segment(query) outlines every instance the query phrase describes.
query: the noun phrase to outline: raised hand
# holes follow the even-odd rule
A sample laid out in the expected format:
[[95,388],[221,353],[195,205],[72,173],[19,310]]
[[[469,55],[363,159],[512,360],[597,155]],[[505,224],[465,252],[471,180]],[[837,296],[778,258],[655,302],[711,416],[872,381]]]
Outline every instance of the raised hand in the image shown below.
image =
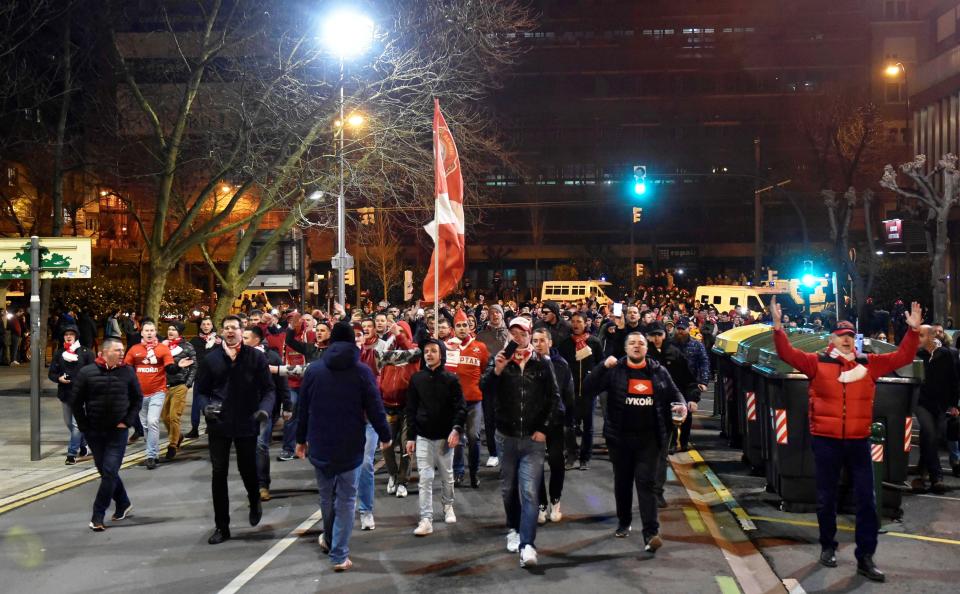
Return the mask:
[[780,307],[776,300],[776,296],[772,296],[770,304],[770,311],[773,323],[774,330],[782,328],[782,312]]
[[918,329],[922,323],[923,318],[920,304],[916,302],[912,302],[911,306],[911,310],[909,314],[906,314],[906,321],[909,326],[914,329]]

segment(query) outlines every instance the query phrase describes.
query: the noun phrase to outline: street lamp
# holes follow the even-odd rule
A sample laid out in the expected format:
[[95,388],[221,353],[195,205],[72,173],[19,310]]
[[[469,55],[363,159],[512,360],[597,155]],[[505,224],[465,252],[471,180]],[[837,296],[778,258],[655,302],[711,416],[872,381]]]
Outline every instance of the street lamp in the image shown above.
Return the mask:
[[910,125],[911,121],[910,100],[909,96],[907,72],[905,66],[902,62],[895,62],[887,65],[884,69],[884,75],[889,79],[896,80],[902,77],[903,85],[903,94],[905,99],[906,113],[905,121],[906,127],[906,140],[908,144],[912,146],[910,135],[911,126]]
[[[331,13],[325,20],[323,27],[323,41],[331,53],[337,54],[339,61],[339,122],[344,122],[344,61],[361,55],[371,45],[374,34],[374,23],[369,17],[359,12],[345,8]],[[334,268],[338,270],[338,302],[344,307],[346,302],[344,273],[353,266],[350,255],[346,251],[345,231],[346,233],[345,217],[344,176],[345,167],[344,146],[344,125],[337,126],[339,135],[339,192],[337,200],[337,253],[334,259]]]

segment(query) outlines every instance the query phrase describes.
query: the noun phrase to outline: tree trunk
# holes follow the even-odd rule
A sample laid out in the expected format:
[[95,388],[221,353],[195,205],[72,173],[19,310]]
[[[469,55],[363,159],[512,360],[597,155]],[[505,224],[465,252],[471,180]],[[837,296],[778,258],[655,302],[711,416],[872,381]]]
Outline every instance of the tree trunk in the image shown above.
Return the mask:
[[218,328],[221,320],[228,315],[236,298],[243,290],[237,291],[234,283],[229,282],[230,279],[224,279],[229,281],[223,284],[219,293],[217,302],[211,316],[215,324]]
[[939,322],[945,320],[947,315],[947,285],[946,252],[949,241],[947,233],[947,221],[949,214],[949,207],[938,212],[936,223],[936,234],[931,264],[931,286],[933,297],[933,320]]
[[151,255],[149,266],[149,277],[144,305],[144,315],[155,320],[159,319],[161,301],[164,293],[168,275],[174,266],[161,259]]

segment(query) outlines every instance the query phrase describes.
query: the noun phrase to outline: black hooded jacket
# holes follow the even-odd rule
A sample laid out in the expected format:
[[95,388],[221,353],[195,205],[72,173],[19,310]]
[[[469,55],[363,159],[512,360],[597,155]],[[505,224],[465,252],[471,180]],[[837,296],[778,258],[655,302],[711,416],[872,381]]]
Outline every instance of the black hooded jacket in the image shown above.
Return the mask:
[[664,341],[661,350],[650,342],[647,357],[655,360],[667,369],[676,386],[684,396],[687,401],[700,402],[700,391],[696,379],[690,370],[686,358],[679,348],[670,342]]
[[560,401],[559,390],[553,368],[548,359],[532,353],[522,369],[515,361],[509,361],[498,376],[495,372],[496,358],[492,357],[479,385],[486,396],[489,392],[494,400],[496,430],[509,437],[520,438],[530,437],[534,432],[546,433],[551,420],[556,418]]
[[462,430],[466,415],[466,406],[458,375],[445,370],[446,356],[446,349],[442,341],[430,338],[419,344],[421,352],[428,343],[438,345],[440,352],[440,363],[436,369],[429,369],[424,358],[421,364],[421,369],[411,376],[407,394],[406,420],[408,440],[415,441],[418,435],[431,440],[446,439],[453,429]]
[[556,319],[556,323],[551,324],[542,319],[535,323],[533,329],[545,328],[550,331],[553,343],[558,345],[565,341],[570,335],[572,331],[570,324],[561,318],[558,304],[553,301],[549,300],[543,302],[541,309],[546,309],[552,312]]
[[72,383],[72,390],[69,402],[80,431],[86,433],[93,431],[109,431],[115,429],[118,423],[123,423],[128,427],[133,427],[140,412],[143,395],[133,367],[125,364],[109,369],[101,359],[80,369]]

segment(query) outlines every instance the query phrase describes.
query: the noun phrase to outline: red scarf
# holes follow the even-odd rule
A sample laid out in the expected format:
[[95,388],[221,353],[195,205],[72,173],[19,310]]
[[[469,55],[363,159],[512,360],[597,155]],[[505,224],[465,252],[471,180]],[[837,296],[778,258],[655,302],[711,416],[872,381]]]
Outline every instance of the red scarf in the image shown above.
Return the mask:
[[162,341],[168,348],[173,356],[177,356],[182,352],[182,348],[179,346],[182,341],[182,337],[179,337],[175,339],[169,339]]
[[149,340],[145,339],[142,339],[142,344],[148,349],[154,349],[159,343],[159,342],[156,336],[154,338]]
[[[109,367],[105,360],[102,356],[98,356],[95,360],[96,364],[101,367],[109,370],[115,368],[115,367]],[[124,365],[123,361],[121,360],[116,367],[120,367]]]
[[579,335],[571,335],[575,343],[575,351],[581,350],[587,346],[587,341],[590,335],[586,332]]
[[845,354],[842,353],[832,345],[829,345],[824,353],[828,356],[840,363],[841,372],[837,380],[842,383],[851,383],[864,378],[867,374],[867,369],[857,361],[855,353]]
[[514,353],[512,359],[514,362],[523,367],[525,361],[530,358],[534,351],[533,350],[533,346],[529,345],[525,348],[518,348]]
[[224,350],[227,354],[231,361],[235,361],[238,353],[242,345],[242,341],[233,346],[229,345],[226,341],[222,341],[222,345]]
[[62,357],[65,361],[70,362],[74,362],[78,361],[78,356],[76,353],[80,346],[79,341],[75,340],[71,343],[64,343]]

